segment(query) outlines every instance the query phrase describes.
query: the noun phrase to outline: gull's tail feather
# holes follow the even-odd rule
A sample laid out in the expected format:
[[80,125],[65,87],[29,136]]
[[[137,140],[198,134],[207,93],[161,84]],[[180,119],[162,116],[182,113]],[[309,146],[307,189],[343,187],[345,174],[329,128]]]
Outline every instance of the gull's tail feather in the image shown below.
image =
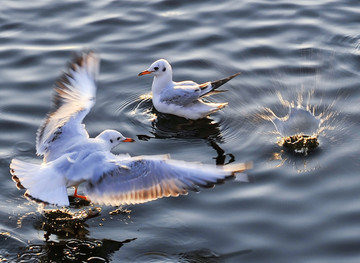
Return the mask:
[[13,159],[10,165],[10,171],[12,175],[12,179],[17,183],[17,187],[21,189],[26,188],[27,190],[25,196],[33,201],[40,203],[50,204],[62,206],[68,206],[69,204],[66,188],[65,178],[55,170],[52,166],[32,164],[15,159]]
[[222,79],[210,82],[207,82],[199,85],[199,86],[201,90],[201,97],[208,96],[217,93],[222,92],[226,92],[224,91],[215,91],[215,90],[235,77],[241,74],[240,72],[237,73]]
[[237,76],[241,74],[240,72],[237,73],[222,79],[214,81],[211,82],[212,88],[213,90],[216,89],[232,79]]

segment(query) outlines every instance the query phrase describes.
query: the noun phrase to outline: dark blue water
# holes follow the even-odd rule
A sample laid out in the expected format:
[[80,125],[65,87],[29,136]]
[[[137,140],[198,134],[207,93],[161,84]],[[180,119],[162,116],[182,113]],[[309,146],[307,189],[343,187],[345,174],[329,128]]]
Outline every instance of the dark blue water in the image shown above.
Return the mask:
[[[278,262],[360,262],[360,181],[359,170],[360,136],[359,90],[360,54],[360,4],[358,0],[318,1],[197,1],[83,1],[77,0],[55,1],[20,1],[2,0],[0,8],[0,261],[17,262]],[[132,155],[171,153],[172,158],[213,164],[253,161],[254,168],[248,173],[252,181],[248,184],[231,181],[212,189],[176,198],[167,198],[140,205],[121,208],[92,206],[71,207],[71,211],[75,213],[90,209],[102,210],[90,218],[78,217],[72,220],[52,220],[37,211],[37,206],[24,198],[11,179],[9,163],[15,156],[35,163],[41,159],[35,156],[35,138],[36,130],[51,107],[52,85],[75,51],[91,48],[97,51],[102,58],[97,103],[85,120],[90,135],[95,136],[104,129],[119,129],[124,135],[137,139],[135,143],[115,148],[116,153],[128,152]],[[174,80],[192,79],[199,82],[218,79],[241,70],[241,75],[225,85],[228,91],[215,96],[211,99],[220,102],[229,101],[229,106],[205,120],[191,124],[172,119],[158,118],[153,121],[152,101],[148,97],[152,80],[148,77],[137,77],[137,73],[145,69],[157,58],[166,58],[173,64]],[[320,126],[315,128],[320,145],[316,150],[308,154],[296,154],[277,145],[290,111],[298,108],[306,110]]]

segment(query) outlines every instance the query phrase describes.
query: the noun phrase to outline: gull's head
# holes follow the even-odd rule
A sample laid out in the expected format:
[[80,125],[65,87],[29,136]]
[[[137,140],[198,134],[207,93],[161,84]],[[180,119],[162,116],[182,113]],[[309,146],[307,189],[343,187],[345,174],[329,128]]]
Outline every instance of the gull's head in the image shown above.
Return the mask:
[[133,142],[134,140],[130,138],[128,138],[124,136],[119,132],[115,130],[105,130],[99,134],[96,138],[97,139],[102,140],[109,149],[110,150],[118,145],[122,142]]
[[148,69],[143,71],[138,74],[138,76],[140,76],[148,74],[152,74],[157,77],[164,76],[172,76],[172,69],[170,64],[167,60],[163,59],[159,59],[151,64],[151,65]]

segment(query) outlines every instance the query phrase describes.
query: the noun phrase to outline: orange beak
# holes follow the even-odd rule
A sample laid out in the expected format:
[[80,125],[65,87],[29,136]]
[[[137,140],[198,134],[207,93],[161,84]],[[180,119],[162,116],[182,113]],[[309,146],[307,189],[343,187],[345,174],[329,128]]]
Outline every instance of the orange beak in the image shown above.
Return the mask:
[[153,72],[151,71],[146,70],[141,72],[137,75],[139,76],[146,75],[146,74],[150,74]]
[[134,142],[135,140],[131,138],[127,138],[123,140],[121,141],[123,142]]

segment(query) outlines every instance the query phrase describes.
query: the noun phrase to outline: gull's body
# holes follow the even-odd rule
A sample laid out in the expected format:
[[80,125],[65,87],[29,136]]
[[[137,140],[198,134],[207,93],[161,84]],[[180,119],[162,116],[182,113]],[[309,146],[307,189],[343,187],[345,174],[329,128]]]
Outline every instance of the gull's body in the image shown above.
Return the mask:
[[199,84],[191,80],[178,82],[173,81],[172,76],[172,68],[168,61],[164,59],[159,59],[152,64],[148,69],[139,73],[139,76],[147,74],[151,74],[154,75],[152,86],[152,98],[154,107],[160,112],[175,115],[189,119],[195,120],[198,119],[203,118],[225,107],[229,103],[215,103],[205,102],[203,98],[212,94],[222,92],[214,90],[216,89],[241,73],[237,73],[226,78],[220,80]]
[[[115,155],[110,152],[112,148],[123,142],[134,141],[124,137],[120,132],[113,130],[105,130],[94,138],[90,138],[82,122],[95,103],[96,91],[95,79],[99,69],[99,59],[92,51],[81,55],[76,58],[67,72],[56,82],[54,101],[54,110],[49,113],[43,124],[38,130],[36,144],[37,155],[43,155],[43,161],[41,165],[24,162],[14,158],[10,165],[10,171],[18,187],[27,189],[25,194],[28,198],[39,202],[63,206],[69,205],[67,188],[73,186],[77,189],[78,184],[84,184],[86,197],[91,201],[100,204],[116,205],[141,203],[167,196],[176,196],[180,194],[186,194],[188,190],[196,190],[198,186],[213,185],[246,169],[248,165],[242,164],[236,164],[219,168],[169,159],[168,156],[145,156],[131,157],[127,154]],[[240,180],[247,181],[246,175],[240,174]]]

